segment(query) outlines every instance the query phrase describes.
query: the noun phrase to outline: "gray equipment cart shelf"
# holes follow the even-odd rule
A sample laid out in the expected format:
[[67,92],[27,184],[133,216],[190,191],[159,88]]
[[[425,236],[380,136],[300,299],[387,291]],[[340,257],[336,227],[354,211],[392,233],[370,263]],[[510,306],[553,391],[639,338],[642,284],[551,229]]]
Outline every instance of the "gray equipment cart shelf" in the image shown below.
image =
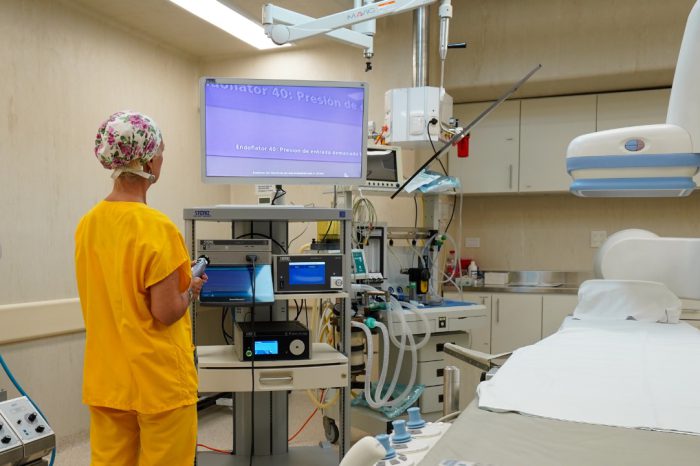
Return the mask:
[[[220,466],[247,465],[250,452],[251,439],[255,441],[255,465],[272,465],[301,464],[313,466],[337,465],[350,447],[350,396],[349,383],[340,388],[338,426],[340,435],[338,447],[328,448],[312,447],[290,448],[288,444],[288,403],[286,390],[255,392],[255,413],[251,412],[252,392],[239,392],[234,394],[233,444],[235,455],[226,455],[198,452],[197,464],[201,466]],[[231,237],[267,237],[272,239],[272,254],[282,254],[288,247],[288,224],[295,222],[340,221],[340,248],[345,257],[343,272],[345,277],[344,288],[331,296],[341,303],[340,340],[336,348],[340,358],[349,358],[350,350],[350,276],[351,231],[352,211],[347,209],[286,206],[246,206],[225,205],[184,208],[185,240],[193,258],[197,252],[197,241],[201,239],[197,235],[197,223],[202,222],[223,222],[231,224]],[[287,301],[278,297],[272,305],[261,305],[256,311],[261,320],[288,320]],[[192,307],[192,330],[196,343],[198,330],[197,318],[198,312],[207,312],[194,303]],[[255,415],[255,432],[250,432],[250,417]]]

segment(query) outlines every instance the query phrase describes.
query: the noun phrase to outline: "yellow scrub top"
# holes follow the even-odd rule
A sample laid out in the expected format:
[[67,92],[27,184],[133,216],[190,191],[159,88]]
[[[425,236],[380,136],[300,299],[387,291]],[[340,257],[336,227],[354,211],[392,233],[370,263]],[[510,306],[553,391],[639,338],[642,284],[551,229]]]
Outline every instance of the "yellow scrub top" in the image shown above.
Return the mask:
[[81,219],[75,234],[75,261],[78,288],[86,331],[83,390],[83,402],[88,405],[153,414],[197,403],[197,376],[194,364],[194,350],[189,309],[180,320],[170,326],[163,325],[152,316],[149,306],[149,288],[177,270],[179,274],[179,290],[185,292],[191,280],[190,261],[182,236],[169,218],[160,212],[142,203],[101,201]]

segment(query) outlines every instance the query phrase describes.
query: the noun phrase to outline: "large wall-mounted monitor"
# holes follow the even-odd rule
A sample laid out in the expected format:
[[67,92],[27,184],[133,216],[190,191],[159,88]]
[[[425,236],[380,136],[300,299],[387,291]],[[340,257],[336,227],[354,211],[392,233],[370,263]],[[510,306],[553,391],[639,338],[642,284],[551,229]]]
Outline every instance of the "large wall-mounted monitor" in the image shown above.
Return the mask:
[[202,177],[204,182],[215,183],[334,184],[362,184],[366,174],[367,115],[368,85],[360,82],[297,81],[259,80],[231,78],[201,78]]

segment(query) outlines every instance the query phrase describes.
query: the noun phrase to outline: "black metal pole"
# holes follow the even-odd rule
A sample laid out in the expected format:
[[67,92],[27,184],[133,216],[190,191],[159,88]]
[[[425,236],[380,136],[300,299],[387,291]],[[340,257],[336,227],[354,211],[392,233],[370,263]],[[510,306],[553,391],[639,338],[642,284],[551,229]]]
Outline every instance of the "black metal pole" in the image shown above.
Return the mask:
[[452,145],[460,140],[464,137],[484,118],[503,102],[509,98],[513,94],[537,71],[543,66],[539,63],[520,80],[497,100],[494,102],[458,133],[447,142],[438,150],[391,195],[391,199],[394,199],[421,171],[427,167],[438,157]]

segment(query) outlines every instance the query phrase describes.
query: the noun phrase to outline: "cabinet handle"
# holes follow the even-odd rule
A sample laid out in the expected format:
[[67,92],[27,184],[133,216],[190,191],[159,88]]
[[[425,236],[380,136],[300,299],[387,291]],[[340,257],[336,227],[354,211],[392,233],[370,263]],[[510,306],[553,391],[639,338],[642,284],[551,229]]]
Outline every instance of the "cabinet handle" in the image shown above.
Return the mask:
[[511,163],[509,166],[509,189],[512,189],[513,173],[513,166]]
[[259,380],[260,384],[270,384],[286,382],[292,383],[293,381],[293,377],[291,376],[285,376],[281,377],[260,377]]
[[500,298],[497,298],[496,303],[496,323],[499,323],[500,321]]

